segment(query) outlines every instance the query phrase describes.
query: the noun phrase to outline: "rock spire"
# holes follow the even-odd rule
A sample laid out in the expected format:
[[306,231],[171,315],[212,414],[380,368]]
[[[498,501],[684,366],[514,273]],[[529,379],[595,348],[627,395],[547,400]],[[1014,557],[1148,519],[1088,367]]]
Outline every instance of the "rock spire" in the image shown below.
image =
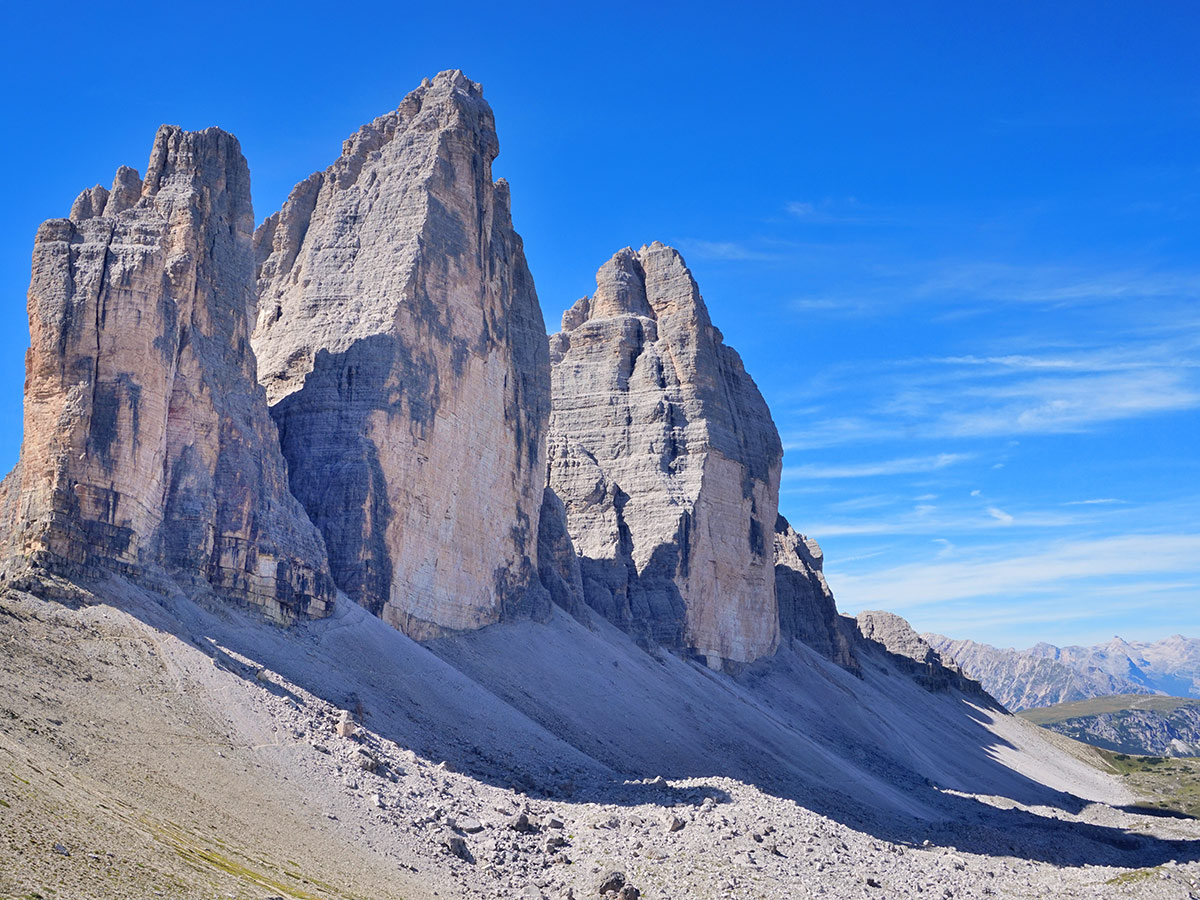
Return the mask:
[[8,516],[7,554],[52,570],[89,574],[105,569],[141,576],[161,567],[185,582],[206,582],[223,595],[254,603],[275,619],[324,614],[334,592],[321,537],[287,489],[286,468],[256,371],[249,341],[254,303],[253,217],[248,168],[235,138],[216,128],[194,133],[163,125],[155,139],[145,180],[129,167],[119,169],[110,190],[97,186],[79,195],[68,218],[48,220],[36,232],[29,299],[31,345],[27,355],[23,446],[19,465],[3,485]]
[[798,640],[850,671],[857,672],[861,669],[853,648],[859,637],[853,620],[838,615],[833,595],[823,575],[823,553],[816,541],[796,532],[781,514],[776,521],[774,532],[774,550],[777,602],[779,609],[781,638]]
[[335,580],[354,599],[414,637],[423,638],[549,610],[549,595],[537,576],[537,542],[545,479],[545,438],[549,407],[549,378],[545,328],[520,239],[511,224],[508,185],[492,181],[491,166],[499,148],[492,115],[479,86],[454,70],[425,81],[392,112],[365,126],[345,142],[340,159],[297,185],[281,211],[268,218],[256,233],[259,317],[253,340],[295,493],[324,535]]
[[779,638],[773,546],[782,450],[769,410],[738,357],[711,322],[696,283],[678,251],[659,243],[618,252],[598,271],[596,294],[582,299],[563,315],[562,331],[551,338],[553,408],[549,444],[550,484],[566,505],[569,532],[580,555],[586,602],[611,620],[642,639],[693,650],[717,668],[726,660],[745,663],[774,651]]

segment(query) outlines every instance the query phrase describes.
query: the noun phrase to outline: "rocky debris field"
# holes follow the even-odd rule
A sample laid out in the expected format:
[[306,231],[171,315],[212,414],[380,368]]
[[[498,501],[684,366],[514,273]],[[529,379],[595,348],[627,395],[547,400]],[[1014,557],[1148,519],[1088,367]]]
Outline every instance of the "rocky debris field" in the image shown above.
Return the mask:
[[[1003,797],[965,796],[978,815],[928,823],[912,841],[810,810],[795,800],[730,777],[616,777],[547,741],[522,745],[534,764],[455,772],[435,734],[472,734],[485,749],[496,719],[452,723],[460,710],[428,709],[429,729],[397,742],[372,727],[385,713],[349,693],[317,692],[230,645],[225,635],[269,628],[238,613],[171,600],[172,627],[160,602],[122,586],[104,604],[50,602],[11,592],[0,599],[0,824],[0,897],[385,898],[389,897],[664,898],[829,896],[834,898],[1107,897],[1187,898],[1200,895],[1195,820],[1137,814],[1083,801],[1072,809],[1023,805]],[[337,618],[288,631],[296,671],[337,667],[316,638],[324,630],[354,626]],[[1007,845],[990,816],[1020,815],[1023,825]],[[1042,858],[1023,858],[1022,843],[1044,821]],[[1124,858],[1116,865],[1090,851],[1098,836]],[[631,720],[619,740],[637,742],[640,723]]]

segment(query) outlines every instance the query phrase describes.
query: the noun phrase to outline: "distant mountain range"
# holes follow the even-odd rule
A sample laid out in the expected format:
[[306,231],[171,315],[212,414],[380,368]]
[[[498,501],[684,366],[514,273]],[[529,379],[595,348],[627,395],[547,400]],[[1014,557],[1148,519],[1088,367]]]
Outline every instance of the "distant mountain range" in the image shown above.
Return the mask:
[[1002,649],[968,640],[956,640],[937,634],[924,634],[923,638],[943,656],[954,661],[971,677],[979,680],[987,691],[1012,712],[1115,695],[1156,694],[1178,697],[1200,697],[1200,640],[1176,635],[1153,643],[1130,642],[1116,636],[1107,645],[1058,647],[1044,642],[1025,650]]
[[1152,695],[1136,694],[1099,698],[1025,711],[1020,714],[1028,720],[1080,741],[1120,753],[1169,757],[1200,756],[1200,699],[1167,697]]

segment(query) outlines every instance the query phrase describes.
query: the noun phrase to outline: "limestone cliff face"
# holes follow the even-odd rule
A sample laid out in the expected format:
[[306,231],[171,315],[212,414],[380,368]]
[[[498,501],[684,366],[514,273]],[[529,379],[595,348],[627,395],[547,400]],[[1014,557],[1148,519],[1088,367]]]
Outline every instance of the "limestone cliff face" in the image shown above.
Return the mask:
[[863,611],[856,616],[860,654],[886,653],[891,662],[927,689],[936,692],[954,689],[981,698],[987,705],[1003,709],[995,699],[988,695],[980,683],[970,678],[951,660],[944,658],[917,633],[906,620],[895,614],[884,611]]
[[248,170],[236,138],[215,128],[193,133],[164,125],[157,133],[145,180],[131,168],[119,168],[111,190],[98,186],[79,195],[68,218],[46,221],[36,233],[29,299],[31,346],[27,355],[23,443],[19,465],[4,487],[9,520],[7,553],[54,570],[86,573],[105,568],[138,575],[161,565],[183,580],[205,580],[220,593],[256,604],[277,619],[323,614],[334,592],[321,537],[287,489],[286,470],[249,343],[254,301],[253,221]]
[[555,603],[577,617],[583,612],[584,594],[581,565],[569,533],[565,506],[551,488],[546,487],[539,522],[538,549],[538,564],[540,580]]
[[281,211],[267,219],[257,232],[259,315],[253,343],[290,469],[291,487],[325,537],[335,580],[351,597],[416,638],[478,627],[512,616],[548,611],[549,598],[537,575],[537,543],[545,480],[545,437],[549,408],[549,376],[545,329],[520,239],[511,226],[508,185],[491,180],[491,164],[499,149],[492,114],[479,86],[457,72],[443,72],[408,95],[396,111],[371,122],[348,140],[334,165],[298,184]]
[[816,541],[797,533],[781,514],[776,521],[774,533],[775,574],[781,638],[799,640],[831,660],[849,670],[859,672],[860,666],[854,652],[854,645],[857,635],[853,623],[838,614],[833,596],[823,575],[823,554]]
[[553,408],[548,445],[550,484],[566,505],[569,531],[579,555],[587,604],[639,638],[697,651],[716,667],[723,660],[746,662],[774,651],[779,635],[772,539],[776,519],[782,446],[766,405],[738,357],[711,322],[697,286],[679,253],[657,242],[638,251],[623,249],[599,270],[595,295],[581,299],[564,315],[562,331],[551,338]]

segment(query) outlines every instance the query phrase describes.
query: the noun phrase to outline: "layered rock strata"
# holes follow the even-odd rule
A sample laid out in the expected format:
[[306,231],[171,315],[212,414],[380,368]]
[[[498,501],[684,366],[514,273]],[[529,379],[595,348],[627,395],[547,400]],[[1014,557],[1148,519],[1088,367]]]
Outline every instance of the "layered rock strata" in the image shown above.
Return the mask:
[[696,651],[715,667],[724,661],[747,662],[774,651],[779,637],[772,536],[777,510],[782,447],[765,402],[740,361],[711,322],[695,280],[678,252],[657,242],[638,251],[623,249],[599,270],[595,295],[581,299],[563,315],[562,331],[551,338],[553,408],[548,448],[550,485],[565,503],[569,531],[580,559],[586,603],[640,639]]
[[857,631],[852,621],[837,614],[835,601],[823,574],[823,553],[816,541],[796,532],[781,514],[776,521],[774,532],[775,579],[781,638],[800,641],[850,671],[859,672],[860,667],[854,652]]
[[253,217],[248,170],[236,138],[216,128],[194,133],[163,125],[155,138],[146,178],[126,166],[118,170],[110,191],[98,186],[80,194],[68,218],[48,220],[36,232],[29,296],[31,347],[27,353],[23,443],[18,468],[6,479],[7,553],[51,570],[88,574],[107,569],[139,576],[161,566],[185,581],[206,581],[221,594],[254,603],[278,620],[324,613],[334,593],[321,537],[287,488],[286,469],[249,343],[254,301]]
[[491,181],[491,165],[499,149],[492,114],[479,86],[456,71],[442,73],[407,96],[397,110],[366,125],[346,141],[336,163],[298,184],[280,212],[268,218],[257,232],[259,316],[253,344],[290,468],[291,487],[324,535],[335,580],[354,599],[413,637],[422,638],[548,611],[550,601],[537,572],[537,541],[545,480],[545,438],[549,407],[549,378],[545,328],[520,238],[512,227],[507,183]]

